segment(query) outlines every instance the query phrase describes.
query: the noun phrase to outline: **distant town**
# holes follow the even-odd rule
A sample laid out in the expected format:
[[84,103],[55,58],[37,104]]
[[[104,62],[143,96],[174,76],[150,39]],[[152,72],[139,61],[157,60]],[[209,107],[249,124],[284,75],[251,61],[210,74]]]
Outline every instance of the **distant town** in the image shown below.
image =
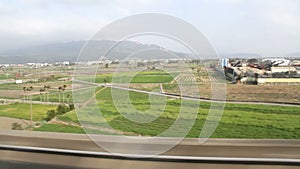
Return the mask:
[[262,85],[263,84],[300,84],[300,58],[275,58],[253,59],[241,59],[237,58],[235,59],[222,59],[221,64],[227,79],[233,83],[252,84]]
[[[224,58],[214,62],[212,67],[219,72],[224,74],[229,83],[238,84],[253,84],[257,85],[268,84],[300,84],[300,59],[291,57],[287,58],[280,58],[254,58],[250,59],[240,58]],[[35,69],[49,67],[68,67],[70,68],[75,65],[100,65],[102,64],[107,66],[113,64],[117,64],[121,61],[117,60],[119,59],[113,60],[104,59],[100,61],[72,62],[68,61],[50,63],[36,63],[14,64],[0,64],[0,69],[19,68],[28,68]],[[135,64],[138,66],[146,66],[157,65],[157,64],[161,65],[171,63],[176,63],[179,61],[183,61],[189,63],[197,63],[201,62],[201,60],[184,58],[185,59],[159,59],[143,60],[139,59],[124,61],[130,65]],[[18,78],[21,76],[20,73],[15,73],[15,75],[7,75],[7,79],[13,76],[17,83],[23,82]]]

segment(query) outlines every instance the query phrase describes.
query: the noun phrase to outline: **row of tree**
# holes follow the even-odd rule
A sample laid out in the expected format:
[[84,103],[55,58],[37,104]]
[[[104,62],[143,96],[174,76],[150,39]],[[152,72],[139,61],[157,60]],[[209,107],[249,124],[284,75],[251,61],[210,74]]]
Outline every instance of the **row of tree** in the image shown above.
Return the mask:
[[[64,86],[60,86],[56,89],[58,89],[58,102],[61,103],[65,103],[66,101],[68,104],[71,96],[72,95],[68,94],[65,96],[65,91],[67,87],[67,85],[62,85]],[[49,94],[48,90],[52,89],[50,85],[43,85],[45,86],[39,89],[40,95],[40,101],[49,102]],[[34,90],[33,86],[27,87],[24,86],[23,89],[26,101],[27,99],[28,101],[29,95],[25,93]]]

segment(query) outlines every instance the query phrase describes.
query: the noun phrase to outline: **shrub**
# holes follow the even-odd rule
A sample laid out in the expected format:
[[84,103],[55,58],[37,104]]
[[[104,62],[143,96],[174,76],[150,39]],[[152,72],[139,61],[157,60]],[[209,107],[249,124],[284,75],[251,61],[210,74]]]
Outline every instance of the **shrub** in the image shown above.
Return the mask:
[[16,122],[12,123],[12,130],[22,130],[22,125],[19,123]]
[[70,111],[75,109],[75,108],[74,104],[69,104],[69,107]]
[[55,110],[48,110],[46,114],[47,114],[47,117],[44,119],[47,121],[49,121],[56,116],[56,114]]
[[60,106],[59,104],[56,111],[58,112],[55,114],[60,115],[61,115],[69,111],[70,111],[70,107],[66,105],[61,104]]

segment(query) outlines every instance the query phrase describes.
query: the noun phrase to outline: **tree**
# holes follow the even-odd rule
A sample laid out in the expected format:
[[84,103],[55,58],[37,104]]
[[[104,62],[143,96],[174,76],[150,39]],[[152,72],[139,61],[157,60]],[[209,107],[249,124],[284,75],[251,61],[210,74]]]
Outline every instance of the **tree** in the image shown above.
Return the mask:
[[109,64],[107,62],[105,65],[105,68],[108,68],[109,66]]
[[64,104],[65,102],[64,92],[66,89],[67,85],[64,84],[62,87],[62,98]]
[[[45,88],[41,88],[40,91],[40,100],[41,102],[45,91]],[[45,99],[44,100],[45,102]]]
[[67,86],[68,85],[65,85],[58,87],[59,93],[59,103],[61,103],[60,95],[62,91],[62,101],[64,104],[64,91],[66,90]]
[[50,78],[51,81],[55,79],[55,76],[53,75],[51,75]]
[[67,103],[69,103],[69,99],[71,95],[69,94],[68,93],[66,97],[67,99]]
[[70,111],[75,109],[75,108],[74,104],[70,104],[69,107]]
[[42,102],[42,94],[40,90],[40,102]]
[[[33,122],[33,118],[32,105],[32,97],[33,96],[29,95],[30,101],[30,122],[32,127]],[[32,91],[33,89],[33,88],[31,85],[29,88],[25,87],[23,87],[24,92],[28,91]]]
[[26,99],[26,93],[27,89],[24,85],[23,89],[24,95],[24,102]]
[[104,80],[105,85],[106,85],[108,81],[107,77],[105,77]]
[[52,119],[56,116],[56,114],[55,110],[48,110],[46,114],[47,115],[45,119],[46,121],[50,121]]
[[59,88],[58,86],[59,94],[59,104],[61,101],[60,96],[62,88],[61,85]]
[[[49,92],[46,92],[47,103],[48,101],[49,103]],[[52,87],[49,85],[44,86],[47,88],[45,89],[50,89]]]
[[56,114],[58,115],[61,115],[69,111],[70,111],[70,110],[69,106],[61,104],[60,106],[59,104],[56,110]]

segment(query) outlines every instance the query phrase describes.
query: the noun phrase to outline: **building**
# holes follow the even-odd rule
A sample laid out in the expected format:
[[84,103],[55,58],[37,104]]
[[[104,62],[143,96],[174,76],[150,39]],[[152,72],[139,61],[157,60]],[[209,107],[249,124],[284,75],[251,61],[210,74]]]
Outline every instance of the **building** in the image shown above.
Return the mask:
[[290,72],[295,72],[296,70],[296,68],[294,67],[271,67],[271,72],[274,73]]
[[15,83],[18,84],[22,84],[23,82],[23,80],[16,80]]
[[257,80],[257,84],[260,85],[267,85],[265,84],[276,85],[284,84],[295,85],[299,85],[300,83],[300,78],[258,78]]

